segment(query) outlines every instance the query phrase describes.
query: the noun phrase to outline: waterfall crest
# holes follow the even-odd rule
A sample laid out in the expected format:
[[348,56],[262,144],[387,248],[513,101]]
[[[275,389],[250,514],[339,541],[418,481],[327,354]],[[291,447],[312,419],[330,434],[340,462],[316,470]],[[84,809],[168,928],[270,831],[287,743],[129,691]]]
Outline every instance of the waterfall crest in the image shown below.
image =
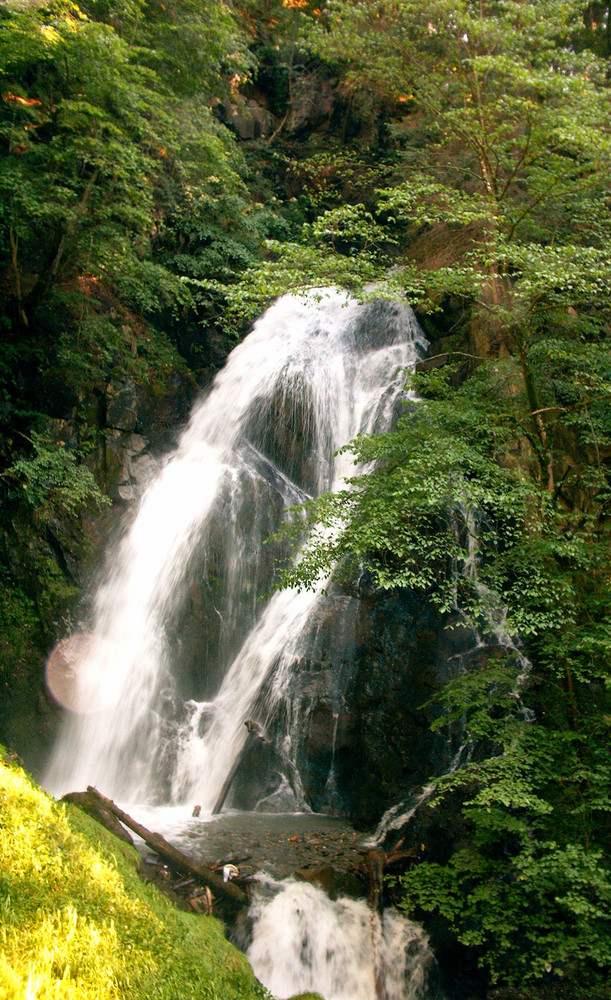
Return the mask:
[[[275,680],[267,697],[281,698],[302,635],[319,599],[316,594],[286,591],[262,601],[272,582],[274,549],[262,542],[280,523],[287,509],[307,496],[338,487],[347,474],[355,474],[348,458],[335,452],[355,435],[388,429],[402,397],[403,369],[414,363],[422,337],[409,307],[395,303],[358,304],[339,292],[327,291],[301,297],[287,296],[275,303],[234,351],[208,393],[196,405],[181,439],[142,499],[134,521],[112,557],[112,567],[96,596],[78,673],[78,701],[82,711],[67,715],[46,778],[47,787],[58,793],[92,784],[121,801],[201,802],[210,811],[246,737],[243,724],[272,673]],[[293,807],[301,808],[298,775],[291,788]],[[199,632],[187,623],[188,615],[202,623]]]

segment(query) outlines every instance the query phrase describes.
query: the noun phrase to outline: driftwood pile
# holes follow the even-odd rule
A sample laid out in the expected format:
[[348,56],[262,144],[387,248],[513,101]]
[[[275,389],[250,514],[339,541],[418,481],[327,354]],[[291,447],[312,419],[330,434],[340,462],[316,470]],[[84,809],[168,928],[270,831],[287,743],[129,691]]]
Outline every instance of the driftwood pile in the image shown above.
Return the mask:
[[[77,805],[123,840],[133,842],[125,827],[137,834],[157,857],[144,862],[154,872],[155,880],[164,889],[164,883],[176,893],[186,899],[190,909],[196,912],[209,913],[218,905],[225,917],[248,905],[249,899],[249,887],[253,879],[236,877],[226,881],[216,868],[194,861],[160,835],[149,830],[135,820],[109,799],[90,785],[85,793],[69,793],[63,799]],[[221,866],[235,865],[235,858]]]

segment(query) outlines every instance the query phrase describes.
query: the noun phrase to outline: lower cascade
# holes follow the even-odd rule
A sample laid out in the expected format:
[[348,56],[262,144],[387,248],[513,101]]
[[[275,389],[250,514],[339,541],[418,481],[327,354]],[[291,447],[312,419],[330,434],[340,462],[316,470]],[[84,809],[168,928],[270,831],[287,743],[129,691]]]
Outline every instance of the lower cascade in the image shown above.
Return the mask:
[[[393,909],[387,909],[380,915],[361,900],[342,898],[332,901],[319,888],[289,879],[281,885],[268,884],[258,895],[251,908],[251,916],[254,922],[252,942],[247,953],[256,975],[276,997],[285,998],[301,992],[318,991],[328,1000],[431,1000],[435,996],[427,976],[434,966],[434,959],[423,930]],[[265,889],[274,893],[268,898]]]

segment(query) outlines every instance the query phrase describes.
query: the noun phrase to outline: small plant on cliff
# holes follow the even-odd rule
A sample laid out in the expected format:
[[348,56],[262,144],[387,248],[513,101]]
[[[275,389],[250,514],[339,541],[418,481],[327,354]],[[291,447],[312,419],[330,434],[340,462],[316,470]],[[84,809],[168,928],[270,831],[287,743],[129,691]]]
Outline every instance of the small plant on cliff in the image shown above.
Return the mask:
[[59,516],[76,517],[86,507],[100,508],[110,505],[110,500],[99,488],[91,471],[80,461],[78,453],[52,441],[43,434],[32,432],[31,442],[34,454],[30,458],[23,457],[14,462],[5,473],[7,477],[18,482],[22,497],[33,511],[38,521],[43,523]]

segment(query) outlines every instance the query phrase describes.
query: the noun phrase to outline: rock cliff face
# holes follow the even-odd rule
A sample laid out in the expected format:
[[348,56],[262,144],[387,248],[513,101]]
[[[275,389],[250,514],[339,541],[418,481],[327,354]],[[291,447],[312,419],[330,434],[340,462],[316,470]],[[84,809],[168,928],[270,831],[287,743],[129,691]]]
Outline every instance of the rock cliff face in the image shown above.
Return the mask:
[[473,658],[488,655],[473,633],[462,626],[460,615],[442,615],[419,596],[407,591],[375,592],[363,585],[353,596],[336,594],[323,599],[309,626],[299,661],[295,663],[284,703],[265,731],[278,749],[290,745],[290,757],[253,744],[241,764],[232,793],[232,803],[243,808],[270,808],[270,796],[294,782],[290,761],[296,766],[308,805],[316,811],[344,814],[361,829],[371,828],[387,809],[421,789],[433,775],[447,771],[460,744],[460,733],[431,734],[430,727],[436,712],[429,699],[455,674],[469,668]]
[[92,470],[105,490],[116,503],[125,505],[133,502],[140,497],[157,468],[157,459],[173,441],[179,427],[187,418],[196,388],[192,382],[176,374],[162,393],[152,391],[146,384],[137,384],[129,378],[118,376],[111,379],[106,387],[102,403],[99,428],[102,432],[100,443],[92,459]]
[[[429,730],[436,713],[428,703],[445,682],[461,668],[464,654],[474,643],[474,635],[460,627],[449,630],[448,624],[459,625],[460,618],[440,614],[418,595],[399,593],[372,593],[363,597],[357,621],[357,668],[346,692],[346,705],[353,721],[353,745],[346,748],[338,763],[339,776],[355,822],[363,827],[375,823],[384,811],[428,782],[432,774],[446,771],[455,748],[447,735],[435,736]],[[360,762],[357,768],[351,765],[355,759]]]

